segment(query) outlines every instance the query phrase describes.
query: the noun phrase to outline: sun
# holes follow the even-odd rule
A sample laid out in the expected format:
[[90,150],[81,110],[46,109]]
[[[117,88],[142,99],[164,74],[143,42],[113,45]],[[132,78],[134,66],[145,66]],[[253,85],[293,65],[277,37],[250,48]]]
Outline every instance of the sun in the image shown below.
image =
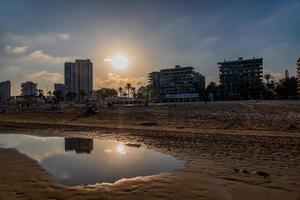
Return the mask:
[[117,54],[107,59],[105,59],[105,61],[110,62],[112,66],[116,69],[121,70],[123,70],[128,66],[129,60],[125,55],[121,54]]

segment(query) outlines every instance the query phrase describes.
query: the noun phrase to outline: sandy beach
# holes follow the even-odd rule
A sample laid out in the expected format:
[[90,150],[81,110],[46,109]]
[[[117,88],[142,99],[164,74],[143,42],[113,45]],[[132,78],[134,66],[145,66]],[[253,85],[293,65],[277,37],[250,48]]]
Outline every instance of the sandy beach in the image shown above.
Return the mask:
[[117,181],[113,184],[100,184],[91,186],[75,187],[61,185],[35,161],[13,149],[0,149],[0,199],[250,199],[300,199],[300,101],[241,101],[239,102],[219,102],[158,105],[146,107],[124,107],[102,108],[95,115],[85,115],[83,107],[67,107],[63,110],[53,110],[47,108],[22,112],[10,112],[0,115],[0,125],[1,133],[22,133],[41,136],[76,136],[94,138],[107,138],[127,142],[140,144],[144,147],[173,155],[188,162],[184,169],[177,172]]

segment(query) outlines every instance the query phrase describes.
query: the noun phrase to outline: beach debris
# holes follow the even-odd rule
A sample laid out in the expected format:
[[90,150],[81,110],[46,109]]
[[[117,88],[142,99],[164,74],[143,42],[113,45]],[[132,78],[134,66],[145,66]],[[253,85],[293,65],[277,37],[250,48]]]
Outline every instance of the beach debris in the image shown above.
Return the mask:
[[246,169],[240,169],[233,167],[232,166],[232,170],[236,173],[241,173],[248,174],[248,175],[252,174],[264,177],[265,178],[269,178],[270,176],[270,174],[264,171],[254,171],[250,173],[250,171]]
[[256,174],[260,176],[263,176],[265,178],[269,178],[270,176],[270,174],[266,172],[262,171],[257,171]]
[[175,128],[179,129],[185,129],[185,127],[183,126],[179,126]]
[[98,112],[97,107],[95,104],[91,104],[93,105],[89,105],[88,104],[87,109],[85,114],[88,115],[96,114]]
[[134,147],[137,148],[141,147],[141,144],[129,143],[125,144],[130,147]]
[[148,121],[150,122],[144,122],[140,123],[140,125],[145,126],[154,126],[161,125],[157,122],[153,121]]
[[239,169],[233,167],[232,170],[237,173],[239,172]]
[[234,127],[234,123],[233,122],[229,122],[225,125],[224,129],[229,129]]
[[249,175],[250,173],[251,172],[245,169],[240,169],[233,167],[232,170],[236,173],[244,173]]
[[249,174],[251,173],[247,170],[245,169],[244,169],[243,168],[242,173]]
[[290,123],[288,127],[288,129],[297,129],[297,127],[294,123]]

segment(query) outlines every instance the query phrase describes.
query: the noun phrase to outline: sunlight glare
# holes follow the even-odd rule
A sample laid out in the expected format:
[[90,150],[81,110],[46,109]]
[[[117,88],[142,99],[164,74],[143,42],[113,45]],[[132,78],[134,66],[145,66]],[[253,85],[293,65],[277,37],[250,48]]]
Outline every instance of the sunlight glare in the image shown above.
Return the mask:
[[127,57],[121,54],[117,54],[115,55],[109,59],[108,60],[112,65],[115,68],[119,70],[121,70],[125,69],[128,65],[129,60],[128,59]]
[[116,148],[116,152],[121,155],[126,155],[127,154],[127,150],[125,148],[124,144],[120,144],[122,143],[118,144]]

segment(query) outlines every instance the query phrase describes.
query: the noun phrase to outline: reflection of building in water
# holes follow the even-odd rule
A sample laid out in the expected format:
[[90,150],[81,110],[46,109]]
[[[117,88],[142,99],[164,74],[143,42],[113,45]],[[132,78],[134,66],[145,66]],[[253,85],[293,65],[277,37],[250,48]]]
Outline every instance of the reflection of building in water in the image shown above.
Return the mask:
[[93,139],[85,138],[65,138],[65,151],[71,151],[75,150],[76,153],[90,153],[93,149]]

